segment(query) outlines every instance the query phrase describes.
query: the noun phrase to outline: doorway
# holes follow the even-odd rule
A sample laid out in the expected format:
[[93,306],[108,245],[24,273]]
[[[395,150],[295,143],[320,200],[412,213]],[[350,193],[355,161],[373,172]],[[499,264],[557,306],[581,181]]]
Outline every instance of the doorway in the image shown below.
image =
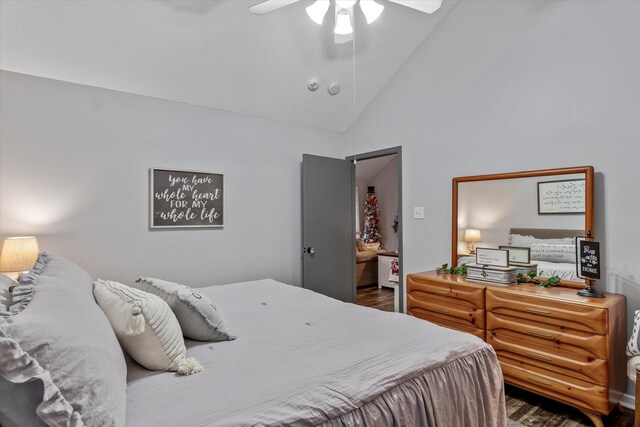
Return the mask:
[[401,147],[392,148],[349,156],[346,160],[355,161],[355,180],[353,189],[355,206],[354,232],[355,240],[356,303],[386,311],[404,312],[402,273],[402,185],[401,178],[402,174]]

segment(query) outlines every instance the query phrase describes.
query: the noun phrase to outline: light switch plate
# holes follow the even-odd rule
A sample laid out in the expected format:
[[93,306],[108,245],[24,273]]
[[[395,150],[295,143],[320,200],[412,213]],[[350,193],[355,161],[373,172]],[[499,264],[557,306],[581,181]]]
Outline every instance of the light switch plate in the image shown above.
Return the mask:
[[424,207],[414,207],[414,219],[424,219]]

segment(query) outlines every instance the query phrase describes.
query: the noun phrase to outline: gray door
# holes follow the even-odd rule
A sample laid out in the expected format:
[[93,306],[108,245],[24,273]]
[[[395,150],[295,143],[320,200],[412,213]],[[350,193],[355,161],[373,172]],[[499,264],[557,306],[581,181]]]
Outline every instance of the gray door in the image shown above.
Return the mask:
[[303,249],[303,287],[346,302],[355,302],[355,222],[354,190],[355,169],[353,163],[346,160],[322,157],[304,154],[302,168],[302,215]]

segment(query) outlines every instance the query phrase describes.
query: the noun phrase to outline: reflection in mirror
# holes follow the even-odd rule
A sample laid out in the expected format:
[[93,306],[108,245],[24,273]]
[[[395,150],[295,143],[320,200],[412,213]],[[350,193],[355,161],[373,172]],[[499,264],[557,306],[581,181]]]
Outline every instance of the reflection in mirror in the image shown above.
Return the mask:
[[458,240],[457,244],[458,264],[468,264],[475,263],[475,255],[468,249],[477,247],[496,248],[506,246],[530,249],[530,264],[537,264],[538,275],[546,277],[557,276],[564,280],[581,281],[576,274],[576,258],[575,237],[585,235],[585,173],[567,175],[557,175],[491,180],[462,182],[458,183]]

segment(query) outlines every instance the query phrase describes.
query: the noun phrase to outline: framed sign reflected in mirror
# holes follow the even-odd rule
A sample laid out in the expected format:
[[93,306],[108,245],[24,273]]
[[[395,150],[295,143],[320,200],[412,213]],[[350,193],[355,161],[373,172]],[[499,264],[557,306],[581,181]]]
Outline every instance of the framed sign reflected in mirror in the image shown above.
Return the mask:
[[538,214],[542,215],[565,214],[585,214],[585,179],[578,179],[576,180],[565,180],[538,182]]

